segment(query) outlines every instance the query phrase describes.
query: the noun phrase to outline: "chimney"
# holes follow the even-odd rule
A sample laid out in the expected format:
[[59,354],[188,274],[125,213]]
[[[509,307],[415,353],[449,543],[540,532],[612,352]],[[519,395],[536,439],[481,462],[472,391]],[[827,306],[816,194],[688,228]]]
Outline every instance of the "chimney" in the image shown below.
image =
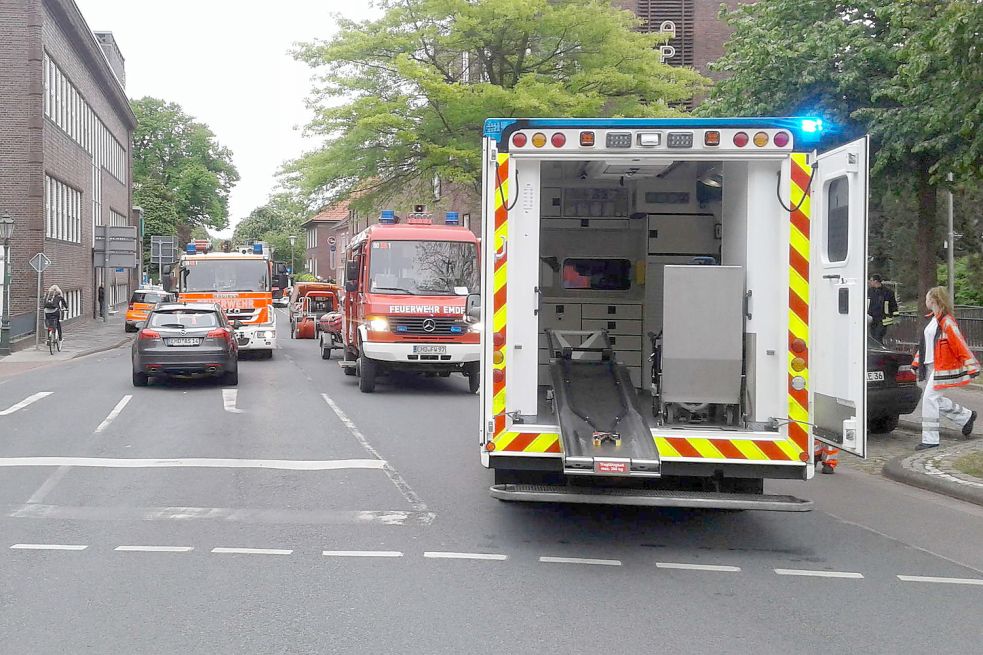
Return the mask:
[[112,70],[122,86],[125,88],[125,61],[119,48],[116,42],[112,32],[93,32],[101,47],[106,58]]

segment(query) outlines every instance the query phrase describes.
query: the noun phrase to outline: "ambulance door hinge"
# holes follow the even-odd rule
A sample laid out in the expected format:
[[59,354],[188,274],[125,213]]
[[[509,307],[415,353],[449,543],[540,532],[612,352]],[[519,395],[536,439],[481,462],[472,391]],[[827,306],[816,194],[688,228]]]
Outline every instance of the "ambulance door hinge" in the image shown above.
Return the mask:
[[542,302],[542,289],[538,286],[534,286],[534,293],[536,297],[536,301],[534,311],[534,316],[538,316],[541,310]]
[[747,320],[751,320],[752,318],[751,308],[752,292],[750,289],[745,292],[744,303],[744,313]]
[[494,420],[488,420],[486,426],[486,438],[491,439],[494,435]]
[[489,152],[489,162],[487,163],[491,163],[493,164],[497,163],[497,157],[498,153],[497,150],[493,149],[489,149],[488,154]]
[[523,424],[524,420],[521,415],[519,411],[515,411],[513,412],[506,413],[507,416],[512,419],[512,424]]

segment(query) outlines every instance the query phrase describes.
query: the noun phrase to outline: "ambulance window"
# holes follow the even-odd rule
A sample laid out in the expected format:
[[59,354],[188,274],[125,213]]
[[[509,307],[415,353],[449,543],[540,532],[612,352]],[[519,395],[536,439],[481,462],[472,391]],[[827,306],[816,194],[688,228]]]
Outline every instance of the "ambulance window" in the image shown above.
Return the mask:
[[577,259],[564,259],[562,276],[563,288],[568,289],[619,291],[628,290],[631,285],[631,261],[624,259]]
[[844,176],[832,180],[827,189],[827,214],[826,218],[827,230],[827,258],[830,263],[842,262],[846,260],[848,255],[849,233],[849,180]]

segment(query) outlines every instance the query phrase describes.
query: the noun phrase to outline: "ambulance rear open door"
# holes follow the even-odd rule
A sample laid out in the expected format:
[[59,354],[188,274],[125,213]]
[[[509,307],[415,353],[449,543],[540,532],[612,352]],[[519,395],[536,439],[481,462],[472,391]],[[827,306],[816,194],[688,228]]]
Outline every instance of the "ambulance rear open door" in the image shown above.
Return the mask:
[[811,404],[812,432],[816,439],[862,457],[866,457],[866,354],[868,145],[866,137],[817,156],[811,188],[812,243],[810,269],[810,334],[808,352],[808,382]]

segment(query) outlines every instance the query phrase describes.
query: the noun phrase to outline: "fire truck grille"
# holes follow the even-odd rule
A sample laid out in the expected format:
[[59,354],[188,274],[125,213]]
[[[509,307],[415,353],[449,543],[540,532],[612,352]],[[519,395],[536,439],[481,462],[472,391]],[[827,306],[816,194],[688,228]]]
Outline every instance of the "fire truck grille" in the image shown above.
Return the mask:
[[458,319],[446,317],[440,318],[414,317],[400,317],[392,320],[392,331],[398,335],[431,336],[451,336],[463,334],[467,331],[467,327]]

